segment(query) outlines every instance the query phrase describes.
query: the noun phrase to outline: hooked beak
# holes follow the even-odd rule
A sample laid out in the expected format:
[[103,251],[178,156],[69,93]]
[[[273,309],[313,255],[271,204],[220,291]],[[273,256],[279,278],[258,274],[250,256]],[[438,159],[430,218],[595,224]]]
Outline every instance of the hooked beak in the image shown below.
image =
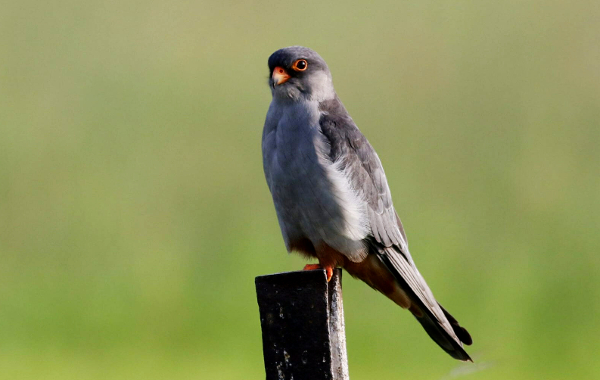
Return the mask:
[[272,74],[272,78],[274,85],[279,85],[285,83],[290,77],[285,70],[281,67],[277,66],[278,67],[275,67]]

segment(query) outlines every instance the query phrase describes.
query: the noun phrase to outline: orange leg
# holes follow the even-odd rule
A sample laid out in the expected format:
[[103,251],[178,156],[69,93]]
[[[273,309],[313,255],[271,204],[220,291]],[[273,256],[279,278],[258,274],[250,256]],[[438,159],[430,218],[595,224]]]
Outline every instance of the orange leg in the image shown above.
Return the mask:
[[312,270],[325,269],[328,283],[331,279],[333,274],[333,267],[329,266],[322,267],[320,264],[308,264],[304,266],[303,270]]

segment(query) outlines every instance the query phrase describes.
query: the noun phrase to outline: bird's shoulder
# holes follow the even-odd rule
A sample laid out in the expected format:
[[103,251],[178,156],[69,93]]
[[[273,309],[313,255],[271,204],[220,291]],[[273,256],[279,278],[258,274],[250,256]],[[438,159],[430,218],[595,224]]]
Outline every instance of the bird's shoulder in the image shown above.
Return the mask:
[[328,139],[331,146],[330,156],[333,161],[337,160],[345,153],[351,152],[358,155],[362,160],[367,161],[370,157],[370,153],[374,153],[374,150],[364,135],[360,131],[351,117],[338,97],[324,101],[319,104],[320,117],[319,122],[322,134]]

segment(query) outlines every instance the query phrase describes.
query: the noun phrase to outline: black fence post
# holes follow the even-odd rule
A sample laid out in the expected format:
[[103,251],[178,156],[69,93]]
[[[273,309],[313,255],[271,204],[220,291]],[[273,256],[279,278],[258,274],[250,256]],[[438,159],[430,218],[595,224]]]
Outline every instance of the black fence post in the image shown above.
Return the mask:
[[255,278],[262,330],[264,361],[267,380],[349,380],[348,372],[341,284],[341,270],[337,268],[328,284],[324,270],[301,271],[261,276]]

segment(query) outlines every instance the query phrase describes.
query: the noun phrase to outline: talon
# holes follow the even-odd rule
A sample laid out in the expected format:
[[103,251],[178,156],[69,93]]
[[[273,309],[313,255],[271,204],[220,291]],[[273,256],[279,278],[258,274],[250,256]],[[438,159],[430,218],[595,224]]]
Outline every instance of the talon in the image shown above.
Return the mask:
[[322,269],[322,267],[318,264],[306,264],[303,269],[304,270],[313,270]]
[[326,272],[327,281],[328,283],[331,279],[333,275],[333,267],[329,266],[323,267],[319,264],[308,264],[304,266],[303,270],[311,270],[324,269]]
[[331,279],[333,275],[333,268],[329,266],[328,266],[324,268],[326,271],[327,281],[328,283]]

